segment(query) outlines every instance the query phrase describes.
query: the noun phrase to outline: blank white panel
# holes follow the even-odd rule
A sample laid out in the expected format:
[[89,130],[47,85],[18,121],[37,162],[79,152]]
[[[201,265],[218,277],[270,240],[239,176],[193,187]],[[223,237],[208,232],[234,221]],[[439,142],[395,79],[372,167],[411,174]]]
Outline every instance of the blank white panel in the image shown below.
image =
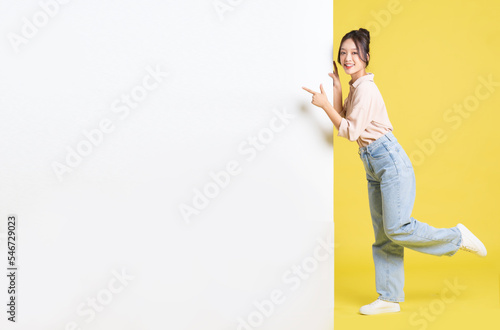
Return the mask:
[[[73,1],[51,0],[0,2],[0,147],[3,156],[0,165],[0,258],[5,266],[7,214],[18,215],[18,321],[15,325],[7,321],[4,303],[0,322],[2,329],[254,329],[331,329],[333,325],[333,164],[332,125],[325,113],[311,104],[311,96],[300,87],[305,86],[317,90],[322,82],[331,97],[331,80],[333,28],[333,2],[318,1],[158,1]],[[0,301],[7,301],[7,277],[0,277]]]

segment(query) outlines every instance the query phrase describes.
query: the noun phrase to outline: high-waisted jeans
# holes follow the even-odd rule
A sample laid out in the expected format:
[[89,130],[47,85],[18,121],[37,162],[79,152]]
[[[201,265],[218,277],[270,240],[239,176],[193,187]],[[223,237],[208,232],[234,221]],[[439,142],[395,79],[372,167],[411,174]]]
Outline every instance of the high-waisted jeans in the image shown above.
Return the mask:
[[376,283],[376,289],[380,299],[388,301],[399,302],[404,301],[404,269],[403,265],[404,255],[404,247],[417,251],[438,256],[452,256],[458,251],[461,241],[461,233],[457,227],[447,228],[435,228],[425,223],[418,221],[411,216],[416,191],[414,171],[410,160],[392,132],[388,133],[366,146],[359,149],[359,154],[365,168],[368,187],[370,209],[375,236],[375,241],[372,246],[372,250],[375,267]]

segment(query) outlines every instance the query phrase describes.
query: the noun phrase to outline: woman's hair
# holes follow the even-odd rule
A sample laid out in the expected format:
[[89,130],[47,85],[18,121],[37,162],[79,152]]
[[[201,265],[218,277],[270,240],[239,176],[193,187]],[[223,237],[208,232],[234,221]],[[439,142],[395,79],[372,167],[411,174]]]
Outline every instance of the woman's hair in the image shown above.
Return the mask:
[[338,58],[337,60],[339,64],[341,64],[340,57],[341,48],[343,43],[348,39],[352,39],[356,46],[360,55],[361,60],[366,63],[366,66],[368,66],[369,60],[368,56],[369,52],[370,36],[370,32],[363,28],[356,30],[352,30],[343,37],[340,43],[338,54]]

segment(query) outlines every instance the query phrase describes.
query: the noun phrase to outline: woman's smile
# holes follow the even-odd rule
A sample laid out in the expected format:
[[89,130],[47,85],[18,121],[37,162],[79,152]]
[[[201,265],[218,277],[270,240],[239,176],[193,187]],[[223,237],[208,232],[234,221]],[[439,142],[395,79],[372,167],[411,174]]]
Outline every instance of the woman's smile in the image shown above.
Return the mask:
[[350,63],[349,64],[345,64],[344,66],[346,70],[350,69],[355,66],[353,65],[355,64]]

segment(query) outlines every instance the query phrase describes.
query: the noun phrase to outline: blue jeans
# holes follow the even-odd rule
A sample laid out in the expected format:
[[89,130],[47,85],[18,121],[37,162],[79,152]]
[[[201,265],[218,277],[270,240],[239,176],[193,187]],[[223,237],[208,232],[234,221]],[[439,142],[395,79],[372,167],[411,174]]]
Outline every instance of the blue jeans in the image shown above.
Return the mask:
[[404,301],[404,269],[403,265],[404,255],[404,247],[417,251],[438,256],[452,256],[458,251],[461,241],[461,233],[457,227],[447,228],[435,228],[425,223],[418,221],[411,216],[416,191],[414,171],[410,160],[392,132],[389,132],[368,145],[359,149],[359,154],[365,168],[368,187],[370,211],[375,235],[375,241],[372,246],[376,277],[376,287],[379,299],[396,302]]

